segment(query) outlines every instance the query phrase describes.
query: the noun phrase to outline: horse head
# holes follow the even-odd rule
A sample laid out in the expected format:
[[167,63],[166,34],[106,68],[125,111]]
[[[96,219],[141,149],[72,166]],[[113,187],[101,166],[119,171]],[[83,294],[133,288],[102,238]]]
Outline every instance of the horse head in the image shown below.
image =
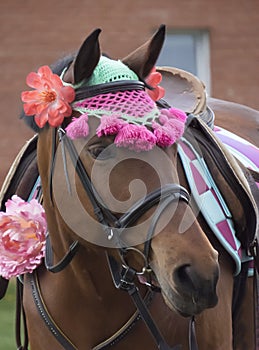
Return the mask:
[[[72,270],[80,256],[80,270],[87,269],[87,260],[93,250],[98,255],[105,251],[117,261],[123,260],[123,263],[134,267],[140,275],[148,272],[150,280],[161,288],[162,294],[167,305],[185,316],[194,315],[215,306],[217,302],[216,287],[219,273],[218,256],[199,224],[188,200],[189,196],[185,188],[181,187],[177,166],[177,140],[184,129],[184,121],[182,116],[175,117],[169,107],[161,102],[157,104],[150,98],[149,92],[155,90],[148,83],[148,78],[152,72],[163,44],[165,29],[162,25],[154,36],[145,44],[120,61],[116,61],[101,55],[98,38],[101,30],[95,30],[85,41],[74,58],[62,69],[61,78],[64,86],[73,88],[75,92],[75,100],[69,104],[72,108],[72,115],[68,113],[58,125],[52,122],[58,115],[53,112],[53,120],[49,120],[39,133],[38,150],[39,169],[42,180],[44,204],[47,216],[50,238],[55,261],[61,259],[71,242],[78,241],[80,248],[75,259],[70,262]],[[170,130],[165,127],[170,124]]]

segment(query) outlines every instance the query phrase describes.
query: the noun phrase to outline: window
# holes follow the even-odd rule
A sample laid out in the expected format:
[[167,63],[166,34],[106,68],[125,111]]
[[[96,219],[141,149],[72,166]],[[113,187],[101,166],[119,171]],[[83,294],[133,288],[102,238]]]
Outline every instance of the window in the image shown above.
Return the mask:
[[158,66],[171,66],[185,70],[197,76],[201,80],[203,81],[206,86],[206,90],[209,96],[211,91],[210,82],[210,61],[209,38],[209,33],[205,30],[169,30],[166,36],[164,45],[157,63]]

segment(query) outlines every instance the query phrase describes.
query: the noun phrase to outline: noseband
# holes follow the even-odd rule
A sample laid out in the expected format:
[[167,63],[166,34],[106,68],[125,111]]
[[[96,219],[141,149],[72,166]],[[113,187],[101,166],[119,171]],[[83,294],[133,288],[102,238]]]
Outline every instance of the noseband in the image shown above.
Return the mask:
[[[97,221],[102,225],[104,233],[108,241],[113,241],[114,245],[118,248],[122,261],[121,265],[112,257],[107,254],[107,258],[114,284],[116,288],[127,291],[132,298],[138,310],[139,314],[146,324],[156,342],[159,349],[164,350],[178,350],[178,345],[172,348],[166,343],[154,322],[148,310],[145,302],[142,298],[134,281],[138,272],[126,264],[124,258],[129,249],[133,249],[137,251],[144,257],[145,264],[143,271],[151,270],[148,263],[151,249],[151,242],[158,222],[160,217],[165,210],[171,203],[181,201],[188,203],[190,197],[188,191],[183,187],[178,184],[168,184],[149,193],[145,198],[138,201],[125,213],[118,219],[107,207],[103,205],[80,158],[73,142],[67,135],[63,127],[59,127],[58,130],[59,139],[63,150],[62,154],[66,178],[67,177],[65,153],[68,153],[72,163],[83,187],[92,205]],[[152,218],[147,234],[143,253],[132,247],[126,249],[122,237],[125,230],[136,222],[150,209],[157,205],[157,209]],[[111,92],[124,91],[140,89],[144,90],[144,84],[137,81],[124,81],[98,85],[93,87],[81,88],[76,91],[76,100],[80,100],[89,97],[104,93]],[[79,246],[79,242],[75,241],[71,244],[67,253],[61,261],[54,265],[50,240],[48,235],[46,242],[46,248],[45,265],[48,270],[55,273],[61,271],[70,263],[77,251]],[[52,199],[52,177],[54,169],[54,161],[56,149],[56,129],[53,130],[52,155],[52,162],[50,178],[51,179],[50,194]],[[191,328],[190,334],[190,344],[193,344],[194,332]],[[146,284],[152,289],[156,289],[150,282]],[[195,345],[191,345],[192,350],[198,349]],[[101,349],[106,348],[106,346],[96,348]],[[190,327],[193,328],[193,323],[190,323]]]

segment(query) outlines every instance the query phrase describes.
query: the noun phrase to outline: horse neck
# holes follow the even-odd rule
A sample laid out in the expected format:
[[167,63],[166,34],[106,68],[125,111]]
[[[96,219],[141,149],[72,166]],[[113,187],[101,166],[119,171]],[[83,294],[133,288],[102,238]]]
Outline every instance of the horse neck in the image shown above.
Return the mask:
[[[108,295],[114,292],[114,288],[107,263],[106,254],[105,249],[94,245],[83,240],[79,240],[79,248],[73,258],[64,269],[60,272],[63,276],[62,281],[64,287],[68,286],[72,283],[79,293],[80,289],[84,295],[87,291],[87,294],[92,293],[102,298],[102,294]],[[48,223],[50,235],[51,246],[53,254],[53,265],[57,264],[67,253],[71,244],[78,238],[72,236],[71,233],[62,222],[57,222],[56,217],[52,218],[48,217]],[[56,276],[58,277],[59,273],[57,273]]]

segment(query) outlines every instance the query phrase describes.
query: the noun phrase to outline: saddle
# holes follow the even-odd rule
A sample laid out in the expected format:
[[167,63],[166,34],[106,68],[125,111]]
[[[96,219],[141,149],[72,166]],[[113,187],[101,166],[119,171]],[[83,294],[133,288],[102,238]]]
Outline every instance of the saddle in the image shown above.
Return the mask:
[[171,67],[157,67],[157,71],[162,74],[162,80],[160,84],[165,90],[165,97],[164,97],[168,104],[184,111],[188,114],[200,115],[199,116],[204,122],[211,127],[213,126],[214,114],[212,110],[207,106],[206,99],[206,93],[205,86],[202,81],[192,74],[183,70],[177,68]]
[[[162,75],[162,80],[160,85],[165,89],[165,99],[168,104],[185,111],[189,116],[189,124],[184,135],[185,138],[198,148],[206,162],[212,174],[218,175],[214,179],[224,197],[224,183],[227,183],[230,190],[235,195],[234,206],[226,197],[225,200],[233,213],[236,234],[244,249],[248,249],[254,240],[258,229],[258,208],[254,198],[258,196],[258,191],[253,179],[248,172],[232,155],[225,145],[219,139],[212,130],[214,125],[214,112],[207,106],[206,99],[206,93],[204,84],[194,75],[181,69],[170,67],[158,67],[157,69]],[[225,181],[218,181],[219,177]]]
[[[16,194],[25,200],[27,200],[38,177],[38,171],[36,154],[37,152],[37,134],[24,145],[16,157],[8,172],[0,192],[0,211],[6,211],[5,205],[6,201],[11,198],[13,194]],[[9,281],[0,276],[0,300],[4,297]]]
[[15,193],[25,200],[27,199],[32,189],[34,182],[32,181],[38,172],[36,156],[37,148],[37,135],[34,135],[31,139],[27,141],[18,154],[12,164],[6,177],[0,192],[0,210],[3,211],[5,210],[5,202]]

